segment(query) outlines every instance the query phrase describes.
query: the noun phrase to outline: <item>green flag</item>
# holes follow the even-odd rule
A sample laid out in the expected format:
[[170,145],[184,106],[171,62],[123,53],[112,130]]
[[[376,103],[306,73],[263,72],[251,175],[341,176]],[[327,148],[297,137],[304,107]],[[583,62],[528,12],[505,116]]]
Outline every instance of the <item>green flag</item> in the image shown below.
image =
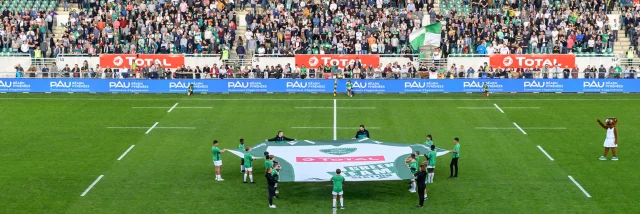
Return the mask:
[[441,41],[441,29],[442,27],[440,22],[436,22],[425,27],[417,30],[413,32],[409,35],[409,39],[411,46],[412,44],[413,49],[418,50],[422,46],[426,45],[431,46],[439,46]]

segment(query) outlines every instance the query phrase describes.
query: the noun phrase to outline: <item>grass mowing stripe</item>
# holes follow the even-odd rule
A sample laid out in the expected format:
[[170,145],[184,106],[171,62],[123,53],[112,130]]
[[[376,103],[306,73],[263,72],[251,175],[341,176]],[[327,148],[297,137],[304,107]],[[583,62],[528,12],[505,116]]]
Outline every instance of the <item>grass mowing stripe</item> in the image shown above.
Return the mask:
[[[360,127],[290,127],[293,129],[354,129],[356,130]],[[380,129],[380,127],[367,127],[367,129]]]
[[504,112],[498,105],[494,103],[494,105],[500,112],[504,114]]
[[513,122],[514,126],[516,126],[522,133],[526,135],[527,134],[521,127],[516,124],[518,123]]
[[337,140],[337,101],[335,98],[333,101],[333,139],[336,140]]
[[105,175],[101,175],[81,194],[81,197],[83,197],[98,183],[104,176]]
[[147,134],[151,131],[157,126],[159,122],[157,122],[153,124],[154,125],[150,127],[145,133],[146,134]]
[[135,146],[136,145],[133,145],[127,149],[117,160],[119,161],[123,159],[126,154],[132,150]]
[[543,152],[551,161],[555,161],[554,160],[540,145],[536,146],[539,148],[541,152]]
[[176,109],[176,106],[180,103],[175,103],[167,112],[167,113],[171,112],[175,107]]
[[582,192],[589,198],[591,198],[591,195],[576,181],[573,177],[569,175],[568,177]]

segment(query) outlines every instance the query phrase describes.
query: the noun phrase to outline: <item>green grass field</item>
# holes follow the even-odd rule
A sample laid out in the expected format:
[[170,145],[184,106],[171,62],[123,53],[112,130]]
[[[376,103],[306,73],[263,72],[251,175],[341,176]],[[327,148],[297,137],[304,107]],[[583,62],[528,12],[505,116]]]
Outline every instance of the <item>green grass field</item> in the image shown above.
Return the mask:
[[[237,157],[229,153],[224,153],[223,182],[215,182],[210,150],[212,139],[220,140],[222,148],[236,148],[239,137],[253,145],[283,129],[287,136],[299,139],[333,140],[333,97],[325,95],[276,94],[248,95],[154,95],[68,94],[1,94],[0,117],[2,121],[0,148],[0,213],[306,213],[331,213],[331,183],[283,183],[279,185],[281,199],[276,199],[277,210],[268,209],[262,160],[255,163],[256,185],[243,184]],[[429,197],[422,212],[451,213],[639,213],[640,209],[634,205],[640,198],[639,144],[640,136],[636,132],[640,124],[640,95],[630,94],[496,94],[485,100],[478,94],[425,94],[419,95],[362,95],[349,99],[343,95],[337,98],[337,115],[337,139],[350,139],[361,123],[378,129],[370,129],[373,139],[392,142],[422,143],[426,134],[432,134],[437,147],[452,149],[454,136],[461,138],[460,178],[448,180],[450,155],[440,156],[433,184],[428,185]],[[345,209],[338,213],[390,213],[417,212],[417,194],[408,192],[406,181],[345,183]],[[619,118],[619,161],[600,161],[605,131],[595,121],[610,116]],[[567,176],[571,175],[592,197],[588,198]],[[80,195],[101,175],[105,176],[84,196]],[[116,160],[132,145],[136,146],[121,160]],[[552,157],[553,162],[538,149],[538,144]],[[526,131],[526,136],[514,126],[514,122]],[[144,134],[157,121],[157,128]],[[504,114],[494,107],[494,103],[503,108]],[[180,104],[170,112],[166,112],[176,103]],[[161,127],[196,127],[176,129]],[[313,106],[327,108],[294,108]],[[106,127],[141,127],[137,128],[110,128]],[[321,127],[303,129],[291,127]]]

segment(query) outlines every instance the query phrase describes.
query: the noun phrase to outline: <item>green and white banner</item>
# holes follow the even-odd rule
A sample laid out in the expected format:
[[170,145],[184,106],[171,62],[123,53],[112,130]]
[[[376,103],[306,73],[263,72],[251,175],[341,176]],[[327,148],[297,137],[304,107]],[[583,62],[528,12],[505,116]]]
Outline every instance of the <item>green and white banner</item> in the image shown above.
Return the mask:
[[[412,153],[418,150],[421,154],[420,162],[427,160],[422,155],[430,151],[424,144],[405,144],[381,142],[370,139],[359,140],[348,140],[326,141],[304,140],[278,143],[270,142],[263,142],[252,148],[251,154],[255,157],[263,157],[265,150],[276,157],[281,166],[280,177],[280,182],[303,182],[328,181],[337,169],[341,169],[343,175],[349,181],[370,181],[411,179],[413,177],[405,163],[405,159]],[[244,157],[244,150],[229,150],[239,157]],[[436,148],[438,157],[447,154],[447,150]]]

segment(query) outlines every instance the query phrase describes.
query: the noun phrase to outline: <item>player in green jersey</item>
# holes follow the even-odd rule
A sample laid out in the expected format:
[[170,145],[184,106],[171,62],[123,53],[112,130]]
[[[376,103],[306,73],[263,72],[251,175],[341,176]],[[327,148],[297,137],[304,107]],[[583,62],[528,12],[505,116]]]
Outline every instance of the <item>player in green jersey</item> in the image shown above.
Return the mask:
[[[278,181],[278,183],[276,183],[274,187],[275,187],[275,193],[276,195],[279,194],[279,190],[276,188],[278,187],[279,179],[280,164],[276,161],[275,162],[275,157],[274,155],[270,155],[269,158],[270,160],[273,164],[272,176]],[[277,196],[276,197],[277,199]]]
[[335,210],[336,206],[336,202],[337,196],[340,196],[340,201],[341,209],[344,209],[343,198],[343,188],[342,186],[345,179],[341,174],[341,170],[337,168],[336,173],[336,175],[335,175],[330,179],[333,183],[333,189],[332,193],[333,197],[333,207]]
[[[412,175],[416,174],[418,169],[418,163],[416,160],[416,154],[411,154],[409,158],[409,164],[407,165],[409,168]],[[414,176],[411,180],[411,186],[409,190],[409,192],[415,193],[416,191],[416,180]]]
[[[428,149],[430,150],[431,146],[433,145],[432,136],[433,135],[429,134],[426,137],[426,142],[425,140],[424,144],[427,148]],[[427,155],[426,153],[425,155]]]
[[484,82],[482,88],[483,86],[483,97],[488,97],[489,95],[489,89],[487,84],[485,83],[487,82]]
[[353,86],[350,80],[348,80],[347,84],[346,82],[347,93],[348,91],[348,96],[351,97],[353,96],[353,90],[352,88]]
[[427,183],[433,183],[433,180],[435,172],[436,161],[437,153],[435,150],[435,145],[431,145],[431,150],[428,154],[428,166],[427,164],[428,176]]
[[192,84],[190,84],[188,88],[188,96],[191,96],[193,93],[194,89],[194,85]]
[[[240,143],[238,147],[239,150],[241,151],[245,149],[244,140],[245,139],[240,139]],[[245,173],[244,164],[244,158],[241,158],[240,169],[241,169],[241,173]]]
[[[457,138],[454,138],[454,148],[453,150],[449,150],[452,154],[452,159],[450,165],[450,177],[448,178],[457,178],[458,176],[458,160],[460,156],[460,149],[459,138],[455,137]],[[454,172],[454,166],[455,168],[455,175]]]
[[212,150],[214,166],[215,166],[215,172],[216,176],[215,180],[219,181],[223,181],[224,179],[221,178],[221,165],[222,167],[221,153],[224,153],[227,149],[220,150],[218,147],[218,143],[220,143],[216,140],[214,140],[213,143]]
[[251,148],[249,147],[245,147],[244,162],[245,170],[244,179],[244,183],[247,183],[247,176],[249,177],[252,184],[255,184],[254,180],[253,182],[252,167],[252,162],[257,158],[255,158],[250,154]]

